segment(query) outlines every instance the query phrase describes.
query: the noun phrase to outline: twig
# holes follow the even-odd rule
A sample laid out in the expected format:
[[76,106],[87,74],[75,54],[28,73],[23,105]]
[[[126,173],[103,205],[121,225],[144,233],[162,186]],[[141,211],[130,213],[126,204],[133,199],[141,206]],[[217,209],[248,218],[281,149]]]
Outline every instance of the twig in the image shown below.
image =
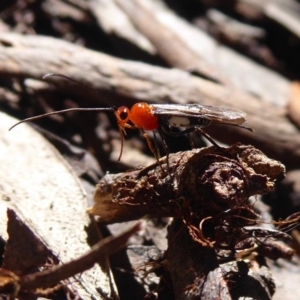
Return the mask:
[[171,66],[188,71],[192,71],[202,76],[218,82],[228,82],[215,67],[206,62],[201,56],[186,45],[183,40],[181,40],[179,35],[171,31],[163,24],[156,19],[156,16],[152,15],[150,10],[147,9],[141,2],[134,0],[115,0],[118,4],[130,18],[132,23],[150,40],[157,50],[157,51],[164,59]]
[[133,25],[129,19],[126,15],[118,6],[114,1],[110,0],[89,0],[88,3],[91,9],[92,14],[95,16],[100,27],[110,36],[116,36],[129,42],[152,55],[156,55],[156,50],[147,38],[140,33]]
[[17,283],[18,287],[20,291],[24,290],[42,288],[47,288],[53,286],[57,284],[62,280],[66,279],[75,275],[81,273],[90,268],[100,259],[104,257],[112,254],[116,252],[125,246],[130,236],[140,230],[140,225],[138,222],[136,225],[124,232],[118,236],[105,238],[97,244],[92,247],[91,251],[77,259],[75,259],[63,265],[57,266],[42,272],[27,275],[20,277]]

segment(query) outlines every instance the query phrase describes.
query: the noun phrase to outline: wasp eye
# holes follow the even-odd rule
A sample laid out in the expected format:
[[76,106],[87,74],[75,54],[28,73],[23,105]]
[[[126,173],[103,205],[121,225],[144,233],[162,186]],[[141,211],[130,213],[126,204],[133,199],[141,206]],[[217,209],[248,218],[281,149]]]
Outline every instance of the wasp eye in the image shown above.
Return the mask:
[[128,116],[128,112],[126,111],[122,111],[119,116],[121,116],[119,117],[123,120],[126,120]]
[[125,123],[129,120],[129,116],[130,112],[128,108],[126,107],[120,107],[117,111],[116,115],[118,120],[123,123]]

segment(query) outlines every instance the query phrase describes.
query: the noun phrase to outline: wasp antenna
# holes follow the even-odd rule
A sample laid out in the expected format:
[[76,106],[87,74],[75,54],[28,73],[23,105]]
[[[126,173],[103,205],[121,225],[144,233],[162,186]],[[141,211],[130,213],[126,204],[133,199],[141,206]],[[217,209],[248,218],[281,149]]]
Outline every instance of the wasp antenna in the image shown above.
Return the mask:
[[114,108],[110,107],[108,108],[74,108],[57,111],[46,113],[41,115],[28,118],[25,119],[18,122],[11,127],[10,126],[9,131],[20,124],[23,123],[36,120],[41,119],[45,117],[58,114],[62,114],[67,112],[80,111],[91,111],[95,112],[100,111],[114,111]]
[[[65,79],[69,81],[79,85],[88,90],[92,91],[97,94],[102,101],[108,106],[112,106],[111,105],[107,99],[96,89],[93,88],[67,76],[63,74],[57,73],[47,73],[41,78],[44,80],[48,78],[49,77],[60,77]],[[118,108],[113,107],[115,111]]]

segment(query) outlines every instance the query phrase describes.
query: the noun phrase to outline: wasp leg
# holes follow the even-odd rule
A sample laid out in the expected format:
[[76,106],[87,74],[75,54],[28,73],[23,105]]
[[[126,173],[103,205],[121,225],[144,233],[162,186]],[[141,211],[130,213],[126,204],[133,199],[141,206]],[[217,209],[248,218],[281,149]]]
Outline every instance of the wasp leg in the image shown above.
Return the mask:
[[166,124],[162,125],[164,126],[161,126],[162,131],[171,136],[178,137],[178,136],[187,135],[192,132],[199,131],[200,131],[203,136],[214,146],[218,149],[219,149],[223,148],[217,144],[210,136],[199,127],[196,126],[188,128],[178,132],[174,132],[172,129],[172,127]]
[[144,138],[145,138],[146,141],[149,148],[153,154],[156,159],[157,163],[161,168],[162,172],[163,170],[163,169],[159,160],[160,159],[159,155],[159,151],[157,147],[156,137],[154,138],[155,144],[156,147],[154,147],[147,133],[143,130],[141,130]]
[[158,132],[161,138],[163,147],[166,153],[166,158],[167,168],[169,171],[170,173],[169,158],[170,151],[166,142],[165,135],[164,137],[164,132],[161,130],[158,131]]
[[158,162],[159,160],[159,154],[157,153],[157,149],[155,149],[155,148],[150,140],[150,139],[147,133],[143,130],[141,130],[144,138],[145,138],[146,141],[149,148],[155,157]]
[[154,131],[153,133],[154,143],[154,147],[156,151],[157,156],[160,160],[161,157],[159,149],[157,139],[157,137]]
[[167,157],[168,155],[169,157],[170,151],[166,142],[166,137],[165,139],[164,131],[163,133],[160,129],[158,132],[161,138],[163,147]]
[[193,149],[195,149],[195,146],[194,142],[191,137],[190,133],[186,133],[187,136],[191,147]]
[[199,127],[195,127],[194,130],[195,131],[200,131],[203,136],[216,148],[218,149],[222,149],[222,147],[217,144],[207,133],[200,128]]

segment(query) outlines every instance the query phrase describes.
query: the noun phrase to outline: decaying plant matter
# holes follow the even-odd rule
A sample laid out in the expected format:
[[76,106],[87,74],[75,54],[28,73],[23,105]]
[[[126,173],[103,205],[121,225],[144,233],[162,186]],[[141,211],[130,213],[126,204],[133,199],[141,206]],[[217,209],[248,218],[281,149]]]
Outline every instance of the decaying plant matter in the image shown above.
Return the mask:
[[[5,262],[4,266],[12,267],[10,265],[15,264],[15,270],[0,268],[0,294],[4,294],[8,295],[9,299],[35,299],[39,296],[46,296],[68,285],[67,280],[71,278],[75,275],[91,268],[102,258],[112,254],[125,247],[131,235],[140,230],[140,224],[138,223],[129,229],[118,235],[109,237],[100,241],[91,248],[91,250],[80,257],[60,265],[56,265],[57,261],[51,265],[45,266],[38,271],[26,273],[19,271],[20,267],[18,266],[19,260],[12,262],[15,257],[4,257]],[[42,255],[51,259],[49,252],[42,244],[39,244],[40,240],[34,240],[37,247],[36,251],[32,254],[40,260]],[[32,260],[28,259],[28,253],[32,250],[24,249],[26,260],[22,262],[23,268],[27,267],[27,270],[34,270]],[[13,210],[8,209],[7,212],[10,224],[17,216]],[[12,253],[15,245],[8,244],[9,249]],[[26,225],[22,224],[26,232]],[[71,290],[67,291],[72,294]],[[54,253],[52,257],[55,259]],[[79,295],[77,299],[81,299]],[[33,245],[27,246],[29,248]]]
[[[177,299],[191,299],[204,297],[206,299],[231,299],[234,293],[240,296],[256,296],[251,292],[259,293],[262,289],[269,299],[276,289],[263,259],[266,255],[274,260],[280,257],[291,258],[294,251],[275,240],[278,238],[287,238],[286,234],[274,229],[263,229],[259,226],[263,221],[248,202],[250,196],[268,193],[273,189],[275,182],[285,176],[285,167],[279,162],[268,158],[263,153],[252,146],[237,143],[228,148],[217,149],[212,147],[171,154],[167,165],[165,158],[146,168],[135,169],[118,175],[106,175],[97,186],[95,196],[95,205],[89,209],[90,214],[98,215],[101,222],[110,223],[139,219],[144,216],[163,217],[173,217],[168,236],[169,248],[165,253],[168,269],[171,275],[173,288]],[[247,283],[248,288],[240,290],[238,285]]]

